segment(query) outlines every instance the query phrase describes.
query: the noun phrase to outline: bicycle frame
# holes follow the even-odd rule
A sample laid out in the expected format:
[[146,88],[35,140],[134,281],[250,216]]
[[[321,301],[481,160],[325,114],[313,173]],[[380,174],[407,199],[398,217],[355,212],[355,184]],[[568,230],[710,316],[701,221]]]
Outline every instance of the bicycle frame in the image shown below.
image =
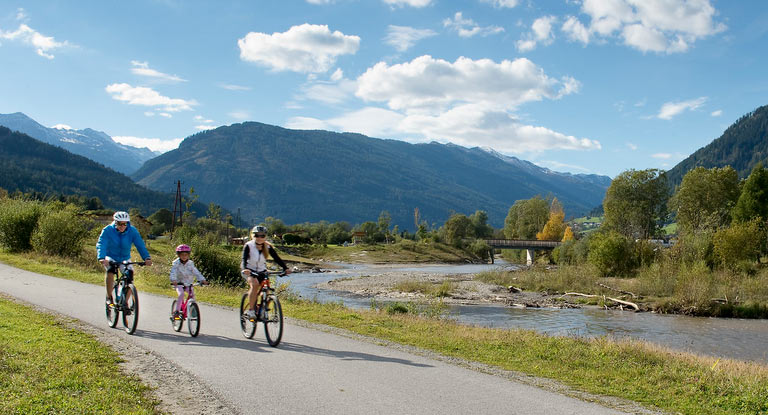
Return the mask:
[[190,300],[193,295],[193,286],[198,284],[185,285],[181,284],[185,289],[186,295],[184,296],[181,304],[179,310],[181,313],[183,319],[187,319],[187,306]]

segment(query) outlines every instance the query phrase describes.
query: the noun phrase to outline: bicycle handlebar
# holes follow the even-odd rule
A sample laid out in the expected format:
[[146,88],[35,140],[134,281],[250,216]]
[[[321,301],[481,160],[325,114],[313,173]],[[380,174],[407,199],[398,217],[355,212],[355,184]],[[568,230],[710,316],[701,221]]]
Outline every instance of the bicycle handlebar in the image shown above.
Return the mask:
[[[261,274],[272,275],[276,275],[279,277],[285,277],[288,275],[287,270],[277,271],[266,271],[260,272],[249,268],[245,268],[252,272],[250,273],[253,274]],[[242,274],[245,270],[242,270],[241,273]]]
[[113,266],[116,265],[135,265],[144,266],[147,264],[143,261],[139,262],[123,261],[121,262],[113,261],[109,261],[109,265]]
[[207,284],[202,284],[199,282],[195,282],[192,284],[187,284],[179,283],[173,284],[175,283],[170,283],[171,286],[181,285],[184,287],[200,286],[205,285],[209,285]]

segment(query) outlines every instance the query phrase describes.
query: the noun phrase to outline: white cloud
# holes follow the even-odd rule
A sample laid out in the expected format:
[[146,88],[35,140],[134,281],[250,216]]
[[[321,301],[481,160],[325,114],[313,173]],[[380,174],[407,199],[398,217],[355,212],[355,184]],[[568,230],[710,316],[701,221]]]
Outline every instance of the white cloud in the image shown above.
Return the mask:
[[422,39],[437,35],[437,32],[429,29],[416,29],[411,27],[390,25],[388,27],[388,34],[383,40],[388,44],[400,52],[404,52],[410,48],[417,42]]
[[674,156],[672,154],[668,153],[655,153],[657,154],[653,154],[651,157],[658,159],[662,159],[667,160],[665,159],[670,159]]
[[638,148],[638,146],[632,143],[628,142],[626,144],[629,149],[633,151],[636,151]]
[[723,111],[721,110],[717,110],[710,113],[712,114],[709,114],[713,117],[718,117],[722,115]]
[[318,25],[305,24],[298,26],[293,26],[287,32],[270,34],[251,32],[244,37],[238,40],[241,60],[255,62],[277,71],[289,70],[297,72],[312,73],[325,72],[333,66],[338,56],[356,53],[359,47],[360,37],[347,35],[337,31],[331,32],[327,25]]
[[337,82],[343,79],[343,70],[342,72],[341,68],[337,68],[335,72],[329,77],[330,81],[335,82]]
[[28,17],[24,8],[18,8],[17,11],[16,20],[19,21],[24,21],[28,20]]
[[145,138],[129,136],[112,136],[113,140],[118,143],[140,148],[146,147],[153,151],[165,152],[176,149],[183,140],[183,138],[180,138],[165,140],[157,138]]
[[513,8],[517,6],[518,2],[518,0],[481,0],[481,2],[486,3],[492,4],[496,7],[501,8]]
[[354,96],[356,88],[357,82],[342,78],[334,82],[319,81],[307,84],[301,87],[302,93],[302,97],[296,97],[296,99],[301,100],[307,99],[332,104],[337,104],[345,101]]
[[564,163],[556,161],[550,160],[543,160],[535,163],[535,164],[557,171],[567,170],[568,171],[580,171],[586,173],[592,172],[593,171],[582,166]]
[[686,110],[695,110],[702,106],[706,101],[708,97],[700,97],[700,98],[679,102],[668,102],[662,105],[657,117],[661,119],[669,120]]
[[151,88],[145,87],[134,87],[125,83],[115,83],[107,86],[105,89],[115,100],[126,102],[132,105],[138,105],[154,107],[158,107],[163,111],[167,113],[188,110],[192,110],[193,106],[197,105],[197,102],[193,100],[187,100],[163,96]]
[[151,117],[155,115],[155,113],[151,111],[148,111],[144,112],[144,115],[148,117]]
[[525,102],[538,101],[546,98],[555,99],[576,90],[578,82],[570,76],[561,82],[547,76],[542,69],[526,58],[520,58],[513,61],[505,60],[497,63],[489,59],[472,60],[461,56],[454,63],[424,55],[406,63],[390,65],[382,61],[370,68],[358,78],[357,96],[367,101],[385,102],[392,109],[441,111],[447,107],[462,103],[481,103],[504,109],[512,109]]
[[500,33],[504,31],[503,27],[491,26],[482,27],[478,25],[471,19],[464,19],[462,12],[456,12],[453,19],[446,18],[443,22],[443,26],[454,30],[462,37],[472,37],[477,35],[484,36]]
[[204,130],[208,130],[216,128],[214,125],[199,125],[195,126],[195,129],[202,131]]
[[425,7],[431,4],[432,0],[382,0],[387,4],[393,7],[400,7],[409,6],[419,8]]
[[601,36],[605,38],[618,37],[622,39],[624,44],[644,52],[669,53],[685,52],[698,40],[721,32],[726,29],[726,25],[714,21],[717,12],[708,0],[582,0],[582,12],[590,17],[589,28],[570,16],[561,29],[568,34],[570,39],[587,44],[591,35]]
[[68,130],[72,130],[74,129],[70,126],[65,124],[57,124],[51,127],[51,128],[55,129]]
[[236,91],[250,91],[251,87],[233,84],[219,84],[220,87],[227,90]]
[[160,72],[154,69],[150,68],[148,62],[142,62],[133,60],[135,61],[131,61],[132,67],[131,72],[137,75],[143,76],[165,81],[176,82],[186,82],[186,80],[179,77],[175,75],[171,75]]
[[585,45],[589,44],[590,40],[590,35],[589,31],[577,18],[573,16],[569,16],[566,21],[562,24],[561,30],[566,33],[569,39],[573,41],[578,41]]
[[251,114],[248,111],[238,110],[237,111],[233,111],[227,114],[234,119],[244,121],[242,120],[247,120],[251,118]]
[[516,44],[519,51],[524,52],[535,49],[538,44],[547,45],[551,44],[554,40],[554,34],[551,28],[557,19],[555,16],[547,16],[536,19],[531,26],[531,32],[525,34],[523,39],[518,40]]
[[172,114],[165,112],[161,112],[157,114],[159,115],[166,118],[172,118]]
[[200,115],[196,115],[194,118],[195,121],[204,123],[208,124],[209,123],[214,123],[214,120],[208,119]]
[[398,127],[405,117],[397,112],[374,107],[366,107],[359,110],[347,113],[341,116],[327,120],[321,120],[313,118],[303,117],[296,117],[289,119],[286,124],[286,128],[318,130],[317,129],[359,133],[374,137],[398,135],[403,131]]
[[[35,48],[38,55],[48,59],[53,59],[54,55],[48,52],[68,46],[72,46],[67,42],[58,42],[53,37],[45,36],[31,28],[25,24],[20,24],[17,30],[12,32],[0,31],[0,39],[20,42],[31,46]],[[22,8],[21,19],[26,18]]]
[[369,135],[403,138],[413,141],[437,140],[467,146],[485,146],[512,153],[537,152],[552,149],[601,149],[598,141],[566,135],[545,127],[521,124],[512,112],[523,103],[548,99],[554,100],[578,90],[578,81],[568,76],[559,81],[549,77],[536,65],[524,58],[496,63],[488,59],[473,60],[461,57],[453,63],[428,56],[422,56],[409,62],[393,65],[381,61],[356,79],[356,95],[365,101],[385,103],[388,109],[371,106],[327,120],[299,117],[290,119],[287,125],[293,128],[307,128],[362,132]]

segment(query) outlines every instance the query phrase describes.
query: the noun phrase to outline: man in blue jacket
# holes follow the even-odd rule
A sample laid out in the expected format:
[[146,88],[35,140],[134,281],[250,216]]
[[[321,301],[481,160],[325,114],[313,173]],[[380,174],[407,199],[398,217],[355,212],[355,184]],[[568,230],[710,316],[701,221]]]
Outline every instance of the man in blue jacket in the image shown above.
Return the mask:
[[114,284],[115,270],[111,269],[109,261],[121,262],[125,260],[130,260],[131,246],[135,245],[141,256],[147,265],[152,265],[150,255],[140,234],[137,229],[130,224],[130,217],[128,213],[123,211],[114,212],[113,219],[113,223],[104,227],[100,235],[96,246],[98,261],[104,266],[107,271],[105,279],[106,288],[107,292],[106,301],[108,305],[113,304],[112,292]]

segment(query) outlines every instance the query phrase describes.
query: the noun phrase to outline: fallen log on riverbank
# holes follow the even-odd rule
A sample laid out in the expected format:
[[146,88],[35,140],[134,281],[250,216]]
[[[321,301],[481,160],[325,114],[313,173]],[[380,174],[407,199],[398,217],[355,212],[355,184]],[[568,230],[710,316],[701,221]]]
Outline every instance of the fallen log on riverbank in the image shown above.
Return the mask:
[[614,298],[603,295],[586,294],[573,292],[568,292],[562,295],[564,296],[568,295],[577,296],[591,298],[603,298],[603,300],[610,300],[619,304],[628,306],[634,308],[635,311],[641,311],[638,305],[634,303],[627,301]]

